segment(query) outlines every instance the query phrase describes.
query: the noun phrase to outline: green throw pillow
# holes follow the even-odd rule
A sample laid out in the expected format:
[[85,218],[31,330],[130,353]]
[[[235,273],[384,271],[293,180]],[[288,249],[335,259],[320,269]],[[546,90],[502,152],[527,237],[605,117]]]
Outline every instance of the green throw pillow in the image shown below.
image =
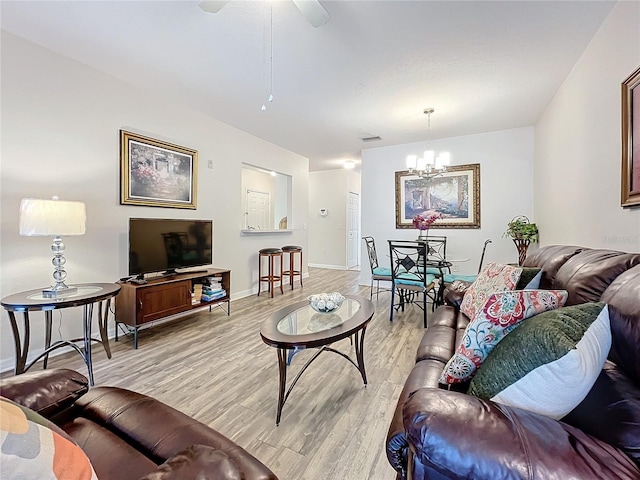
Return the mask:
[[609,353],[611,342],[608,309],[604,303],[589,303],[562,308],[539,314],[523,322],[500,342],[487,357],[470,384],[468,394],[514,407],[519,407],[558,419],[563,417],[582,401],[593,385]]
[[522,272],[519,279],[517,284],[515,290],[539,289],[540,281],[542,274],[540,268],[526,267],[522,267]]

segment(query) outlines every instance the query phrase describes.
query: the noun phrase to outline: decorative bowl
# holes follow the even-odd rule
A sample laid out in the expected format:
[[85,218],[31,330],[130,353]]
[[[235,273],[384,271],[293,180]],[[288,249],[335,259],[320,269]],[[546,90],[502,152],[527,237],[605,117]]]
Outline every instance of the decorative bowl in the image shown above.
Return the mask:
[[325,293],[315,294],[308,297],[309,305],[316,311],[320,313],[330,313],[340,308],[343,302],[345,297],[336,291],[331,293]]

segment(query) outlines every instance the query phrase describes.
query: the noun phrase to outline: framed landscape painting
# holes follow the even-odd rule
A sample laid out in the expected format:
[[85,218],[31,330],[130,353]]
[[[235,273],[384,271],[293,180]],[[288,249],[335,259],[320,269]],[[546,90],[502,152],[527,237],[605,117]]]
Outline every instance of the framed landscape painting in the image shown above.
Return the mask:
[[197,151],[121,130],[120,135],[121,179],[121,204],[192,209],[196,209],[197,161]]
[[640,67],[622,83],[622,161],[621,206],[626,207],[640,206]]
[[396,228],[401,229],[405,228],[409,229],[414,228],[412,220],[415,215],[422,214],[426,212],[441,213],[444,217],[438,220],[429,228],[480,228],[480,164],[468,164],[448,167],[447,172],[441,175],[431,178],[421,178],[417,175],[404,171],[395,172],[395,196]]

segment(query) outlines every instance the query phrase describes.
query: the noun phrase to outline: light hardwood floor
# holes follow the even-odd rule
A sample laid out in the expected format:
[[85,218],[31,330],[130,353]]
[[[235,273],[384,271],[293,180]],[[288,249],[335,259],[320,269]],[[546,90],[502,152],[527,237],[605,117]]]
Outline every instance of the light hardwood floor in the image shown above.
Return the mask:
[[[373,299],[376,311],[366,333],[364,349],[368,386],[364,386],[357,370],[339,356],[325,352],[314,362],[300,379],[284,407],[280,425],[276,427],[275,420],[278,386],[277,350],[263,343],[259,334],[260,324],[274,311],[290,303],[304,299],[312,293],[339,291],[344,294],[359,294],[369,297],[369,288],[358,285],[359,272],[310,268],[302,289],[298,283],[293,291],[286,288],[283,296],[278,290],[274,300],[263,294],[232,301],[230,317],[219,309],[198,311],[180,319],[139,331],[139,350],[134,350],[130,338],[111,341],[113,356],[110,361],[100,345],[94,344],[94,372],[96,385],[114,385],[150,395],[182,411],[228,436],[271,468],[281,480],[392,480],[395,475],[385,456],[385,438],[398,396],[414,362],[416,349],[423,334],[421,310],[416,306],[408,306],[405,311],[394,314],[394,322],[389,321],[390,294],[382,291],[378,300]],[[86,374],[86,368],[77,354],[69,353],[50,359],[50,367],[72,368]],[[314,351],[297,353],[288,372],[291,380]],[[353,345],[346,338],[332,346],[354,357]]]

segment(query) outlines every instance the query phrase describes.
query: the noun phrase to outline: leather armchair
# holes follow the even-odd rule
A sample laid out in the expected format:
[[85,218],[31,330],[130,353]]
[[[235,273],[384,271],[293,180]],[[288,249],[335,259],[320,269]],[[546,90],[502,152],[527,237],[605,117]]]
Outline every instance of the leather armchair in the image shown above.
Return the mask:
[[242,479],[265,480],[277,480],[276,476],[257,459],[222,434],[173,408],[148,396],[116,387],[96,387],[89,389],[87,379],[79,373],[68,369],[53,369],[30,372],[0,380],[0,395],[35,411],[57,425],[80,446],[90,460],[99,480],[182,480],[195,479],[237,480]]

